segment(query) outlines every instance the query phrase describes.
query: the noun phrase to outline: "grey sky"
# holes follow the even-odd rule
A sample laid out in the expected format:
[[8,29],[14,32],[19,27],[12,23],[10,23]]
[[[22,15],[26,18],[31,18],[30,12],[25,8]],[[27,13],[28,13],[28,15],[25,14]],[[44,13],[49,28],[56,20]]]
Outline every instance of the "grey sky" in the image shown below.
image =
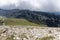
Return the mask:
[[59,11],[60,13],[60,0],[0,0],[0,8],[5,9],[16,9],[14,8],[21,9],[28,9],[32,10],[41,11],[54,12],[58,12]]

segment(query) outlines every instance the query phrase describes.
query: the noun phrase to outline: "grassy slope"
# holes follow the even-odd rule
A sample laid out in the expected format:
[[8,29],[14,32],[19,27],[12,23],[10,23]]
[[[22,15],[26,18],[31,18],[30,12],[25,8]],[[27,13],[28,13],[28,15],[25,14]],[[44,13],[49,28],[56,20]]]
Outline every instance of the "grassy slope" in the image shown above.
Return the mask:
[[32,26],[47,26],[43,24],[41,24],[39,25],[28,21],[24,19],[18,19],[12,18],[8,18],[4,20],[5,25],[21,25]]

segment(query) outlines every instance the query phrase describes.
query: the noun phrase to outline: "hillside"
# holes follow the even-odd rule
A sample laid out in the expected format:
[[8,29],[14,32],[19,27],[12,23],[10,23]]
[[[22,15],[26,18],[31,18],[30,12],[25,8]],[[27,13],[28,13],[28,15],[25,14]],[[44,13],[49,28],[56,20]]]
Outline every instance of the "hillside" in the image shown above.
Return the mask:
[[13,18],[8,18],[4,20],[4,24],[7,25],[19,25],[30,26],[35,26],[46,27],[47,25],[42,24],[38,24],[31,22],[29,22],[29,21],[25,19],[21,19]]
[[56,13],[54,14],[55,13],[45,12],[37,11],[25,10],[14,9],[12,10],[3,10],[1,11],[0,9],[1,12],[0,13],[2,16],[6,16],[8,18],[18,18],[18,19],[22,18],[28,20],[29,22],[33,22],[37,24],[44,24],[50,27],[60,27],[60,15],[56,15]]

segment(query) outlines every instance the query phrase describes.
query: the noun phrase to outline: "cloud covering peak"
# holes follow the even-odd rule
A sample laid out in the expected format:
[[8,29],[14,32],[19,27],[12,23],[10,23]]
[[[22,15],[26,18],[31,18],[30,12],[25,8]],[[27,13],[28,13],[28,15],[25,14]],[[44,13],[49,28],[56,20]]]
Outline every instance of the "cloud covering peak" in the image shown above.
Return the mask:
[[28,9],[32,10],[41,11],[53,12],[60,11],[60,0],[0,0],[0,8],[5,9],[17,9],[15,8],[20,9]]

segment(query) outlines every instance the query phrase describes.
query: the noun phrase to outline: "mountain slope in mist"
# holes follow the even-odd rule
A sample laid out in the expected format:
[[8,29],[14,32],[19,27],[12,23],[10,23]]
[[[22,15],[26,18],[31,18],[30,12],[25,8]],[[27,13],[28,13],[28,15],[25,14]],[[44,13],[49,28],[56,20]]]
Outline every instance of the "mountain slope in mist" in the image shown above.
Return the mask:
[[0,14],[2,14],[0,16],[5,16],[9,18],[22,18],[26,19],[31,22],[33,22],[39,24],[41,23],[46,25],[50,27],[59,27],[60,25],[60,15],[57,15],[53,13],[45,12],[37,11],[25,10],[14,9],[12,10],[0,10]]

